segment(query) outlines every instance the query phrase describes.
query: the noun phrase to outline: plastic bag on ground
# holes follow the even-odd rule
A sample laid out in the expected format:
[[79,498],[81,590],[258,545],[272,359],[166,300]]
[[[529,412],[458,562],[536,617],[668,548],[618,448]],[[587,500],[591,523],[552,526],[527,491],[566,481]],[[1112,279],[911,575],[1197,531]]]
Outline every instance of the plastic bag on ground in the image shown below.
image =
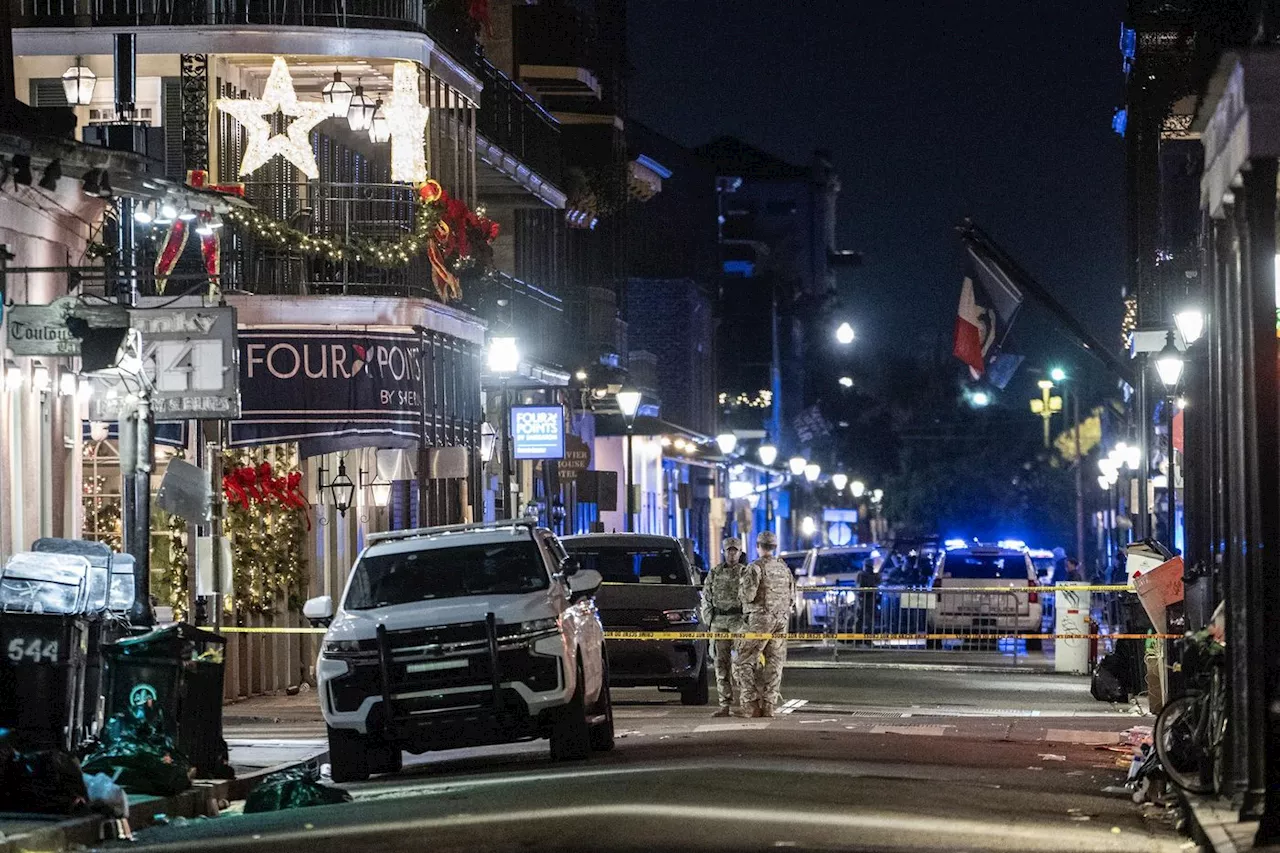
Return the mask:
[[245,802],[244,813],[265,812],[351,802],[353,798],[345,789],[320,784],[318,772],[313,768],[302,767],[284,771],[268,776],[250,793]]
[[115,818],[128,818],[128,799],[124,789],[109,776],[101,773],[90,775],[84,774],[83,779],[88,795],[89,802],[95,807],[99,807]]
[[158,711],[142,706],[129,713],[118,714],[107,723],[99,747],[84,760],[83,769],[86,774],[102,773],[113,778],[117,784],[130,791],[154,795],[172,795],[188,789],[191,784],[191,765],[164,730]]
[[68,753],[50,750],[19,753],[7,747],[0,747],[0,811],[48,814],[79,815],[89,812],[89,800],[80,767],[73,756]]

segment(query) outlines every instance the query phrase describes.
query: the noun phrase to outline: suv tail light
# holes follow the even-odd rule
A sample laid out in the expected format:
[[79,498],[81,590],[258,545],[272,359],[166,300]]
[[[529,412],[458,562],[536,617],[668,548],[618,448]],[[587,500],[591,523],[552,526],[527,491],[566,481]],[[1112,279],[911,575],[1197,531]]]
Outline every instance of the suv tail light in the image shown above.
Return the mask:
[[[1039,603],[1038,592],[1033,591],[1028,593],[1028,603]],[[1035,580],[1029,580],[1027,585],[1031,588],[1037,587],[1037,584]]]

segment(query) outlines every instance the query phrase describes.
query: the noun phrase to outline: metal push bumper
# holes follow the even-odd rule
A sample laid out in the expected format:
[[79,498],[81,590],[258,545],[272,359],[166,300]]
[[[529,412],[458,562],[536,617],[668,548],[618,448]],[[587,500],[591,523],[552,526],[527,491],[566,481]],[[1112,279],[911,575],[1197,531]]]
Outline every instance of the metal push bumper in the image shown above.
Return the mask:
[[[548,735],[556,711],[570,701],[561,655],[536,651],[534,640],[498,636],[493,614],[486,614],[484,640],[413,657],[397,653],[384,626],[377,628],[377,659],[354,665],[321,657],[322,707],[327,724],[333,728],[350,729],[400,743],[413,752],[502,743]],[[407,684],[403,673],[416,671],[458,673],[435,684]],[[549,638],[561,649],[557,632]]]

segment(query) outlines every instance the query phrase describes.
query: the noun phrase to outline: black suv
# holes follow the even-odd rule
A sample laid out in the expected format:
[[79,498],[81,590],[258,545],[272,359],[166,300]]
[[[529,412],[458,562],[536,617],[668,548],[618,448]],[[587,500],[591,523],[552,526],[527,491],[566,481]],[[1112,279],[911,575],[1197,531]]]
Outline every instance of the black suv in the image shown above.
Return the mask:
[[[700,580],[677,539],[668,536],[639,534],[588,534],[560,539],[568,554],[578,560],[583,570],[598,571],[605,581],[596,594],[596,603],[606,631],[704,631],[698,616],[701,597]],[[706,705],[709,700],[709,675],[706,640],[674,640],[670,641],[606,639],[611,686],[677,688],[685,705]]]

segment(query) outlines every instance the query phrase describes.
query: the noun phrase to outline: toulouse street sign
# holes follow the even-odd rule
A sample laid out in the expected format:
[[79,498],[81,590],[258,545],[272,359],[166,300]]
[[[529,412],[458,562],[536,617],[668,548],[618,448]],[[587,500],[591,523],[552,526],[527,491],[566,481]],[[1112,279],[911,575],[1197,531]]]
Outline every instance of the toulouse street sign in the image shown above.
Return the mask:
[[75,297],[63,297],[47,305],[12,305],[7,316],[7,343],[15,356],[78,356],[80,352],[80,340],[71,334],[66,320],[81,303]]

